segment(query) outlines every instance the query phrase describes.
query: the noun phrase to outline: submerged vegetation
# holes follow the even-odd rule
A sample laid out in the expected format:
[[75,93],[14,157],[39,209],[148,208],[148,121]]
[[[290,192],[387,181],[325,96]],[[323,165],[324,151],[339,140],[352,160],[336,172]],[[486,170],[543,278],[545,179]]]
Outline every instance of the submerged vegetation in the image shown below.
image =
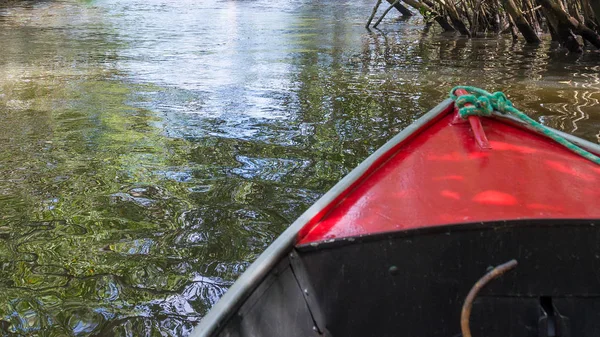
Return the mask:
[[[490,1],[476,0],[403,0],[404,4],[417,10],[430,22],[436,21],[445,32],[456,32],[467,37],[475,37],[483,33],[511,34],[515,40],[520,34],[528,44],[537,44],[541,42],[540,38],[541,34],[550,34],[553,40],[572,52],[581,52],[586,44],[590,44],[600,49],[600,1],[592,0],[494,0]],[[413,14],[399,1],[386,0],[391,4],[389,9],[395,7],[402,15],[409,16]],[[369,26],[377,9],[382,1],[378,1],[366,26]],[[382,20],[376,21],[375,26]]]

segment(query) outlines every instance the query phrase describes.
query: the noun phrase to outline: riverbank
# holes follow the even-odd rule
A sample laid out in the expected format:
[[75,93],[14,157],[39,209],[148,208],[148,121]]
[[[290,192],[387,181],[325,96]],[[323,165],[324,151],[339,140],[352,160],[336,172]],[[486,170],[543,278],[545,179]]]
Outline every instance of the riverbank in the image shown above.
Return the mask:
[[[549,34],[554,42],[560,47],[574,53],[582,53],[584,45],[592,45],[596,48],[600,48],[600,4],[594,1],[584,0],[503,0],[494,1],[468,0],[464,1],[444,0],[404,0],[403,2],[388,0],[390,4],[373,26],[376,27],[389,11],[394,8],[405,17],[410,17],[414,15],[406,6],[411,7],[426,18],[429,23],[435,22],[447,33],[456,33],[466,37],[476,37],[484,33],[511,34],[514,41],[519,38],[519,34],[529,44],[535,45],[541,43],[540,34]],[[378,0],[366,25],[367,29],[383,1]]]

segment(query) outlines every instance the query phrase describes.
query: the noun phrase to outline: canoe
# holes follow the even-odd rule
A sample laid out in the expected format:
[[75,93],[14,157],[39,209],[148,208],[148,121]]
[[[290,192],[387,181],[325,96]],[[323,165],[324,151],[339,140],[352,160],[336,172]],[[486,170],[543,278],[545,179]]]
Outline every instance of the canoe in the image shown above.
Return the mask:
[[[459,123],[454,101],[448,99],[431,110],[380,148],[337,184],[293,223],[243,274],[193,330],[192,336],[304,336],[362,337],[369,336],[584,336],[599,335],[600,326],[600,166],[580,156],[517,120],[496,112],[488,117],[471,116],[468,123]],[[600,147],[596,144],[553,130],[574,144],[594,154],[600,154]]]

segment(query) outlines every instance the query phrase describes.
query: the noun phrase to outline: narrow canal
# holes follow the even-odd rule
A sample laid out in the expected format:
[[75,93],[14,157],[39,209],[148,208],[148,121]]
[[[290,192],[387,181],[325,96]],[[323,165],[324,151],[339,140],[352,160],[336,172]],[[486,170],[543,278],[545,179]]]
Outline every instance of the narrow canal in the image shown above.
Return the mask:
[[271,241],[320,196],[373,151],[445,97],[453,85],[466,84],[507,92],[518,107],[548,125],[598,143],[600,136],[600,53],[591,50],[576,56],[553,50],[548,41],[535,48],[497,36],[470,40],[441,34],[437,27],[425,28],[421,17],[400,20],[393,15],[370,33],[364,27],[374,1],[184,0],[65,0],[12,3],[0,6],[0,326],[1,335],[34,336],[184,336]]

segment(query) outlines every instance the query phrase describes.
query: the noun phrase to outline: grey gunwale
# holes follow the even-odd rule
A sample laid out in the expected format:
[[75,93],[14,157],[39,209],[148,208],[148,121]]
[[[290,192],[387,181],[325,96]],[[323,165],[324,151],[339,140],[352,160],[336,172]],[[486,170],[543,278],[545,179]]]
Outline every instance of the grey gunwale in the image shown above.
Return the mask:
[[283,258],[293,248],[299,231],[323,209],[336,200],[339,195],[343,193],[358,180],[382,157],[387,155],[395,147],[445,112],[453,102],[451,99],[446,99],[395,136],[371,155],[341,180],[306,211],[276,239],[238,279],[193,330],[190,337],[209,337],[219,330],[232,313],[236,310],[264,278],[277,262]]
[[[600,144],[596,144],[573,135],[554,129],[550,127],[546,126],[546,127],[559,135],[574,144],[590,152],[595,154],[600,155]],[[537,134],[545,138],[548,138],[544,135],[539,133],[532,127],[515,117],[508,115],[503,114],[497,111],[494,111],[493,116],[495,118],[508,123],[514,125],[533,131]]]

